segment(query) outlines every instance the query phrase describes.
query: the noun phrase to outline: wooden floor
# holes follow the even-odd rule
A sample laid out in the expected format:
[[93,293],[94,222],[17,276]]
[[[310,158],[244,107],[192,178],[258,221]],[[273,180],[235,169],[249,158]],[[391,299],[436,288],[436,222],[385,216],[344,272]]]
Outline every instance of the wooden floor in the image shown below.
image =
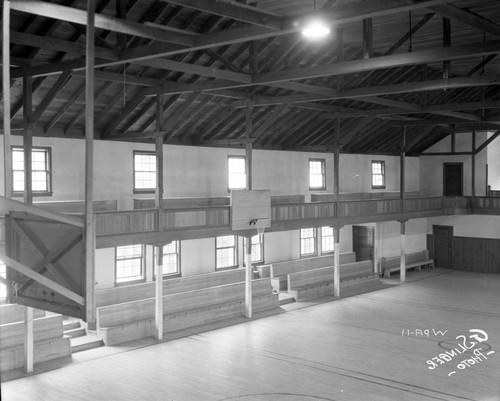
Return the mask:
[[[378,291],[306,307],[296,304],[285,305],[287,312],[237,325],[149,346],[109,347],[102,349],[100,357],[73,356],[74,361],[63,367],[28,377],[2,382],[2,401],[101,400],[160,400],[164,401],[203,400],[273,401],[278,400],[304,401],[317,400],[468,400],[489,401],[500,400],[500,276],[435,270],[432,278],[425,272],[408,273],[409,282]],[[427,362],[447,350],[460,349],[463,339],[465,335],[465,345],[471,349],[432,369]],[[472,328],[487,332],[488,340],[479,342],[470,337]],[[470,361],[475,352],[477,361]],[[480,351],[486,358],[478,356]]]

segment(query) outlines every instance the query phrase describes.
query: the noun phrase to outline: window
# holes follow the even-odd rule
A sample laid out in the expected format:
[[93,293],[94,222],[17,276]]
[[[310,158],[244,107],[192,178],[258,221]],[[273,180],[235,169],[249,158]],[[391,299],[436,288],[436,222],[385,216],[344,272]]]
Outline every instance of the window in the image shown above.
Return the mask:
[[154,152],[134,151],[134,193],[140,192],[143,193],[153,193],[156,189],[156,155]]
[[[174,241],[171,243],[163,246],[163,275],[175,275],[180,274],[179,257],[180,241]],[[159,247],[154,247],[154,263],[153,261],[154,269],[154,274],[156,277],[156,254]]]
[[316,253],[316,230],[313,228],[306,229],[300,229],[300,256],[315,255]]
[[[4,285],[0,280],[0,302],[5,300],[7,296],[7,291],[5,283]],[[0,277],[4,278],[5,280],[6,276],[6,264],[0,261]]]
[[311,190],[322,190],[326,189],[325,159],[309,159],[309,186]]
[[385,162],[383,161],[372,161],[372,188],[385,188]]
[[[32,150],[32,187],[33,195],[43,196],[47,196],[51,195],[51,173],[50,175],[51,155],[50,148],[42,148],[34,147]],[[12,154],[13,180],[13,189],[14,195],[22,195],[25,189],[25,180],[24,159],[25,153],[23,147],[12,147]]]
[[120,283],[144,279],[143,268],[143,245],[130,245],[128,246],[120,246],[116,248],[116,282]]
[[[263,262],[263,235],[261,234],[257,234],[251,238],[251,259],[252,263],[256,263]],[[247,241],[247,240],[245,236],[244,240],[244,244],[245,260],[246,263]]]
[[228,268],[229,267],[235,267],[237,264],[237,257],[236,236],[223,236],[216,238],[216,269]]
[[334,229],[331,227],[321,227],[321,254],[331,252],[335,251],[334,250]]
[[[323,254],[330,253],[334,252],[334,232],[333,228],[329,227],[323,227],[317,228],[300,229],[300,248],[301,256],[313,256],[319,254],[317,253]],[[318,241],[321,246],[319,249],[317,245]]]
[[239,156],[228,156],[228,189],[233,190],[246,189],[246,161],[245,157]]

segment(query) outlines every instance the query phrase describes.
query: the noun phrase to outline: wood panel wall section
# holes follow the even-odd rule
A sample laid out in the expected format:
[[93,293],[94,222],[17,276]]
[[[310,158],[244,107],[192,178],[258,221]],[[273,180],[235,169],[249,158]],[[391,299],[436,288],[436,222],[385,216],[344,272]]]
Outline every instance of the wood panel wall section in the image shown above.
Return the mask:
[[[452,264],[451,268],[455,270],[467,271],[481,273],[495,273],[500,274],[500,239],[477,238],[453,236],[452,245],[453,251],[452,260]],[[434,251],[434,239],[433,235],[427,235],[427,246],[431,257],[433,257]]]

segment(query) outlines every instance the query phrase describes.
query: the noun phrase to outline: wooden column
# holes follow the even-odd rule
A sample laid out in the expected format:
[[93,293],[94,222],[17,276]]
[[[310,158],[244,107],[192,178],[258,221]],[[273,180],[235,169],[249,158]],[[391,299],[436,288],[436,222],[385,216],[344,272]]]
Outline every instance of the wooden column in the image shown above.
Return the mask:
[[2,28],[2,80],[3,112],[4,166],[4,191],[5,197],[12,198],[12,164],[11,141],[11,119],[10,112],[11,108],[10,87],[10,1],[6,0],[3,3]]
[[405,224],[406,220],[401,220],[400,223],[401,234],[400,235],[400,246],[401,250],[400,269],[400,280],[401,282],[405,282],[406,278],[406,245],[405,228]]
[[334,188],[333,195],[334,202],[338,202],[340,195],[340,171],[339,173],[340,165],[340,116],[338,113],[335,119],[335,148],[333,156],[334,156],[334,172],[333,176],[334,180]]
[[340,227],[334,227],[334,297],[340,297]]
[[92,330],[96,328],[95,307],[95,230],[93,206],[93,151],[94,129],[94,49],[95,31],[94,27],[95,7],[95,0],[87,0],[86,57],[85,115],[85,225],[85,248],[86,292],[85,296],[86,300],[86,319],[88,328]]
[[471,195],[472,205],[474,205],[475,198],[476,194],[475,182],[476,168],[476,131],[474,127],[472,131],[472,136],[471,163]]
[[253,122],[253,106],[248,105],[245,109],[246,113],[246,130],[245,135],[246,142],[245,150],[246,160],[247,176],[246,174],[247,182],[247,190],[252,190],[252,152],[253,148],[252,144]]
[[364,59],[371,58],[373,55],[373,27],[372,20],[373,19],[369,18],[363,20],[363,57]]
[[245,292],[245,315],[248,319],[252,318],[252,278],[253,274],[252,267],[251,248],[251,244],[252,236],[247,236],[246,239],[246,256],[245,254],[246,260],[246,269]]
[[157,340],[163,340],[163,246],[158,246],[156,249],[156,288],[155,311],[155,336]]
[[405,162],[406,140],[406,126],[403,126],[403,130],[401,143],[400,162],[400,192],[401,204],[402,202],[401,209],[403,213],[405,210],[405,199],[406,195],[405,182]]
[[[32,77],[25,77],[23,79],[23,118],[25,126],[23,133],[24,167],[24,202],[28,204],[33,204],[32,175],[32,129],[31,125],[32,121]],[[29,373],[34,371],[34,343],[33,320],[33,308],[26,306],[25,311],[24,352],[24,370]]]
[[[156,114],[157,134],[155,140],[156,166],[157,173],[156,176],[155,203],[155,207],[158,212],[158,219],[157,224],[159,233],[162,231],[162,227],[161,208],[163,196],[163,144],[164,140],[163,129],[163,94],[157,94],[156,101]],[[161,245],[156,248],[156,256],[155,260],[156,268],[156,283],[155,316],[155,336],[157,340],[162,340],[164,328],[163,309],[163,246]]]
[[[451,45],[451,21],[448,17],[443,17],[443,47],[450,47]],[[450,74],[451,68],[451,61],[447,60],[443,62],[443,79],[448,79]]]

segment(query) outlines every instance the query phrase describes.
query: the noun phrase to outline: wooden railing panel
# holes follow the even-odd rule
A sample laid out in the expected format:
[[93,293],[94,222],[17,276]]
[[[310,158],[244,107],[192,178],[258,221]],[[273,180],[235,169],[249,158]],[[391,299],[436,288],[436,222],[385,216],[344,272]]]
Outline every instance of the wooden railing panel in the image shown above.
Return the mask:
[[199,209],[193,209],[191,210],[187,209],[166,211],[162,209],[161,216],[163,229],[174,229],[192,227],[214,227],[229,226],[230,222],[230,207],[213,207],[215,208]]
[[95,219],[96,235],[122,234],[126,233],[145,232],[152,232],[157,231],[157,220],[158,210],[138,210],[136,211],[108,212],[97,213]]

